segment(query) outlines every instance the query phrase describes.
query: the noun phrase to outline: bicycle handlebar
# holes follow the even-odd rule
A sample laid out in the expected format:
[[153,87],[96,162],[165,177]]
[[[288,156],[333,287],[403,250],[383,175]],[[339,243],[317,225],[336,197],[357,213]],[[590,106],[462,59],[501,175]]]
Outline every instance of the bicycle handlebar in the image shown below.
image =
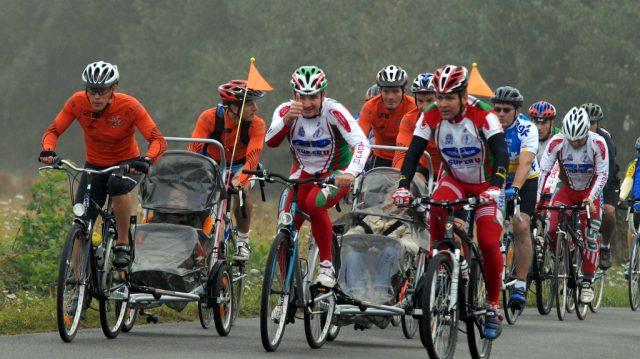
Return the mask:
[[461,205],[469,205],[474,206],[481,205],[477,197],[462,198],[450,201],[435,201],[428,197],[422,197],[415,199],[416,205],[421,204],[427,204],[442,208],[452,208]]
[[281,175],[277,173],[274,173],[267,169],[261,170],[249,170],[243,169],[242,171],[243,173],[253,175],[259,178],[272,183],[277,179],[287,183],[296,184],[303,184],[315,182],[321,185],[334,185],[335,179],[333,176],[322,178],[313,177],[302,180],[296,179],[292,179],[288,177]]
[[109,173],[114,176],[129,180],[137,184],[137,181],[130,177],[123,175],[119,175],[111,172],[118,170],[122,170],[123,172],[127,172],[130,168],[129,164],[117,165],[113,166],[100,170],[79,167],[73,164],[71,161],[57,157],[56,157],[51,165],[39,167],[39,170],[49,169],[64,170],[63,165],[68,167],[72,169],[77,172],[81,172],[89,174],[105,174]]

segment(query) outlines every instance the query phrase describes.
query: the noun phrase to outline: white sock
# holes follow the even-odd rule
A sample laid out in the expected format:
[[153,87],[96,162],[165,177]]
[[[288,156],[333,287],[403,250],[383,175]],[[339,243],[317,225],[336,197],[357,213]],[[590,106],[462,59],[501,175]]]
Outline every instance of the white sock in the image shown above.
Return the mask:
[[237,242],[243,242],[248,243],[249,241],[249,233],[247,232],[242,232],[238,231],[237,234]]
[[521,280],[516,280],[514,287],[516,288],[520,288],[521,289],[526,290],[526,282]]

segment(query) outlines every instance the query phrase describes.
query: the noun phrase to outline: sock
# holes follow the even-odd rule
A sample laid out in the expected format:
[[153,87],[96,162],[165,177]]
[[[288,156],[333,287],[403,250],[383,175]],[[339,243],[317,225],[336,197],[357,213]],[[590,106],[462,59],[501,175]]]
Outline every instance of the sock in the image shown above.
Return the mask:
[[238,231],[237,234],[237,242],[244,242],[248,243],[249,241],[249,233],[247,232],[242,232]]
[[521,289],[526,290],[526,282],[521,280],[516,280],[514,287],[516,288],[520,288]]

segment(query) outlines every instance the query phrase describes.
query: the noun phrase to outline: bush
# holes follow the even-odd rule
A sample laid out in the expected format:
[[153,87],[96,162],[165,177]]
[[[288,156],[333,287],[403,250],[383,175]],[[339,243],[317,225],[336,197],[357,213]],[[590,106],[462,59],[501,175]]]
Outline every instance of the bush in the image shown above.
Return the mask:
[[28,211],[20,220],[20,228],[13,245],[13,251],[0,258],[5,272],[5,280],[4,287],[11,290],[22,289],[32,289],[44,291],[55,284],[58,270],[59,257],[72,217],[66,175],[58,170],[46,174],[44,178],[33,185],[32,190],[33,201],[27,206]]

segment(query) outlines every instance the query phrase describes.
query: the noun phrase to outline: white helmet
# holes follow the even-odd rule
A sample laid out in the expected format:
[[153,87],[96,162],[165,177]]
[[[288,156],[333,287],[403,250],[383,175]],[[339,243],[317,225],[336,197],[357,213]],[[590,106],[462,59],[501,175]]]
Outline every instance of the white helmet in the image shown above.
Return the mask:
[[565,116],[563,120],[562,131],[563,135],[570,141],[574,141],[582,139],[586,137],[589,131],[590,127],[589,116],[584,108],[572,107],[569,111]]
[[99,61],[87,65],[82,74],[82,82],[85,87],[100,88],[107,88],[119,82],[119,75],[117,66],[111,64],[103,61]]
[[388,65],[381,69],[378,73],[376,77],[376,82],[379,87],[403,87],[406,85],[408,78],[407,74],[401,67],[393,65]]

